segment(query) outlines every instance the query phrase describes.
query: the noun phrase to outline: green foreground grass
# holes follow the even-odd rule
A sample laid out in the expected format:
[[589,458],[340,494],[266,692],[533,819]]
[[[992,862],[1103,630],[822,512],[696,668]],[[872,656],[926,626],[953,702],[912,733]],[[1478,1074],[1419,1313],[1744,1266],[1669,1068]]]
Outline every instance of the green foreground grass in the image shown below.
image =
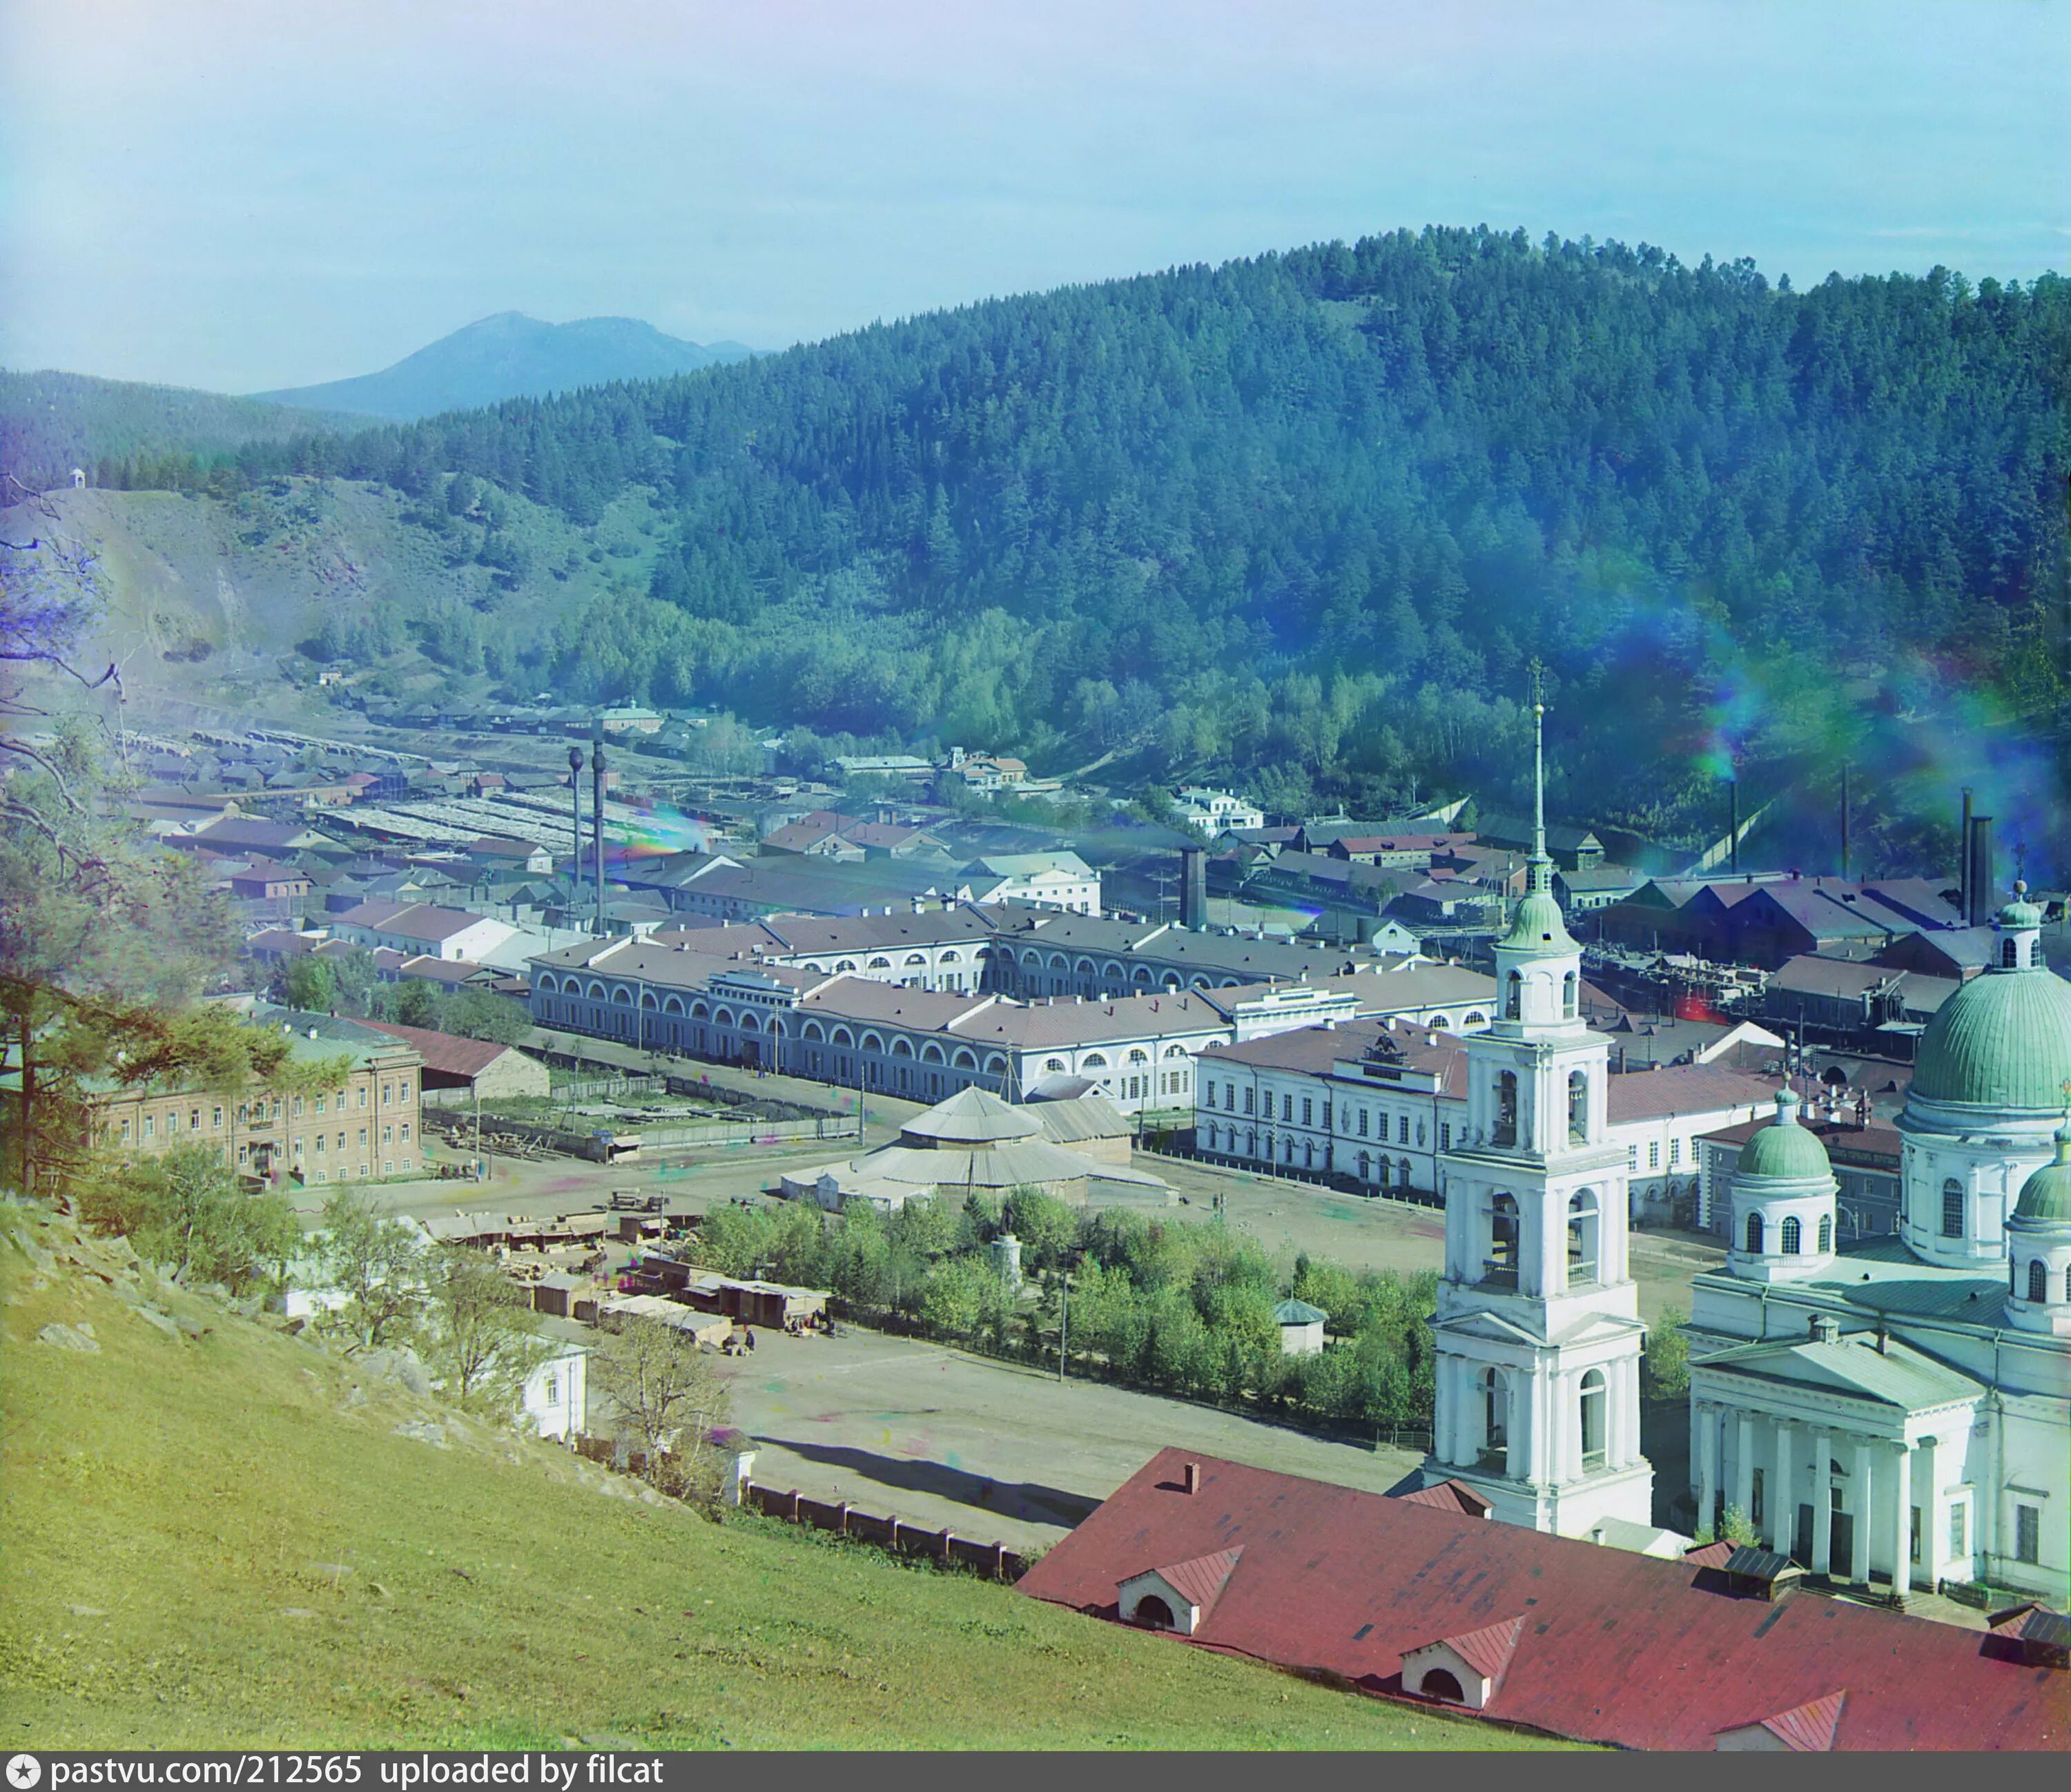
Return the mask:
[[[74,1234],[0,1208],[0,1281],[6,1301],[1,1363],[0,1724],[10,1748],[720,1746],[1477,1748],[1533,1745],[1500,1729],[1379,1703],[1043,1605],[1010,1589],[755,1523],[714,1524],[680,1508],[625,1498],[628,1485],[547,1445],[519,1440],[357,1374],[350,1363],[211,1302],[141,1283],[159,1308],[211,1328],[200,1338],[167,1335],[118,1294],[133,1285],[59,1262]],[[101,1348],[93,1354],[35,1341],[45,1325],[86,1322]],[[446,1420],[446,1447],[396,1434],[400,1422]]]

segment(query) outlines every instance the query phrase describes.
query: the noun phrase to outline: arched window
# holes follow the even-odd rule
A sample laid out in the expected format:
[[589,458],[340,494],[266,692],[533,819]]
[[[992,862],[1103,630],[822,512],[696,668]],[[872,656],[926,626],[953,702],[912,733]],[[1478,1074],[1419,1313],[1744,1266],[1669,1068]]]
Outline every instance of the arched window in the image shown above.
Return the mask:
[[1802,1230],[1800,1220],[1795,1216],[1789,1216],[1783,1220],[1781,1226],[1780,1246],[1782,1254],[1794,1255],[1800,1253]]
[[1363,1182],[1371,1179],[1371,1158],[1368,1153],[1360,1152],[1357,1160],[1359,1178]]
[[2071,1302],[2071,1265],[2067,1265],[2065,1273],[2063,1298],[2066,1302]]
[[1565,1018],[1575,1018],[1578,1012],[1578,978],[1577,973],[1570,972],[1565,975],[1563,982],[1563,1014]]
[[1745,1230],[1745,1250],[1749,1254],[1757,1255],[1762,1253],[1764,1248],[1764,1231],[1762,1215],[1757,1212],[1748,1215]]
[[1508,974],[1506,988],[1505,1007],[1505,1019],[1514,1020],[1521,1019],[1521,998],[1523,978],[1519,972],[1514,970]]
[[1491,1253],[1483,1280],[1504,1286],[1515,1287],[1518,1276],[1519,1218],[1517,1204],[1513,1196],[1500,1192],[1493,1198],[1491,1208]]
[[1082,1060],[1082,1068],[1094,1069],[1107,1068],[1108,1061],[1103,1054],[1097,1052],[1088,1053]]
[[1405,1158],[1399,1161],[1397,1187],[1401,1191],[1407,1191],[1411,1189],[1412,1162],[1409,1158]]
[[2003,942],[2002,946],[2001,965],[2007,968],[2016,968],[2019,961],[2018,945],[2015,940],[2009,938]]
[[1584,1072],[1577,1070],[1570,1072],[1569,1081],[1569,1140],[1571,1144],[1581,1144],[1587,1138],[1589,1101],[1588,1078]]
[[1569,1202],[1567,1224],[1567,1273],[1570,1285],[1596,1281],[1598,1272],[1598,1246],[1600,1215],[1596,1197],[1591,1190],[1579,1191]]
[[1832,1215],[1821,1215],[1819,1223],[1817,1236],[1817,1250],[1821,1254],[1827,1254],[1832,1251],[1834,1221]]
[[1138,1602],[1135,1612],[1135,1622],[1145,1627],[1168,1630],[1174,1628],[1175,1618],[1170,1605],[1160,1596],[1146,1595]]
[[1419,1691],[1426,1697],[1457,1704],[1464,1704],[1464,1694],[1458,1678],[1448,1671],[1437,1669],[1426,1671],[1422,1677]]
[[2027,1299],[2032,1302],[2041,1303],[2047,1300],[2047,1271],[2044,1261],[2039,1259],[2030,1261]]
[[1961,1183],[1953,1177],[1945,1181],[1942,1188],[1941,1235],[1950,1238],[1961,1237],[1963,1229],[1963,1195]]
[[1580,1409],[1582,1454],[1584,1470],[1604,1467],[1606,1460],[1606,1417],[1607,1402],[1607,1383],[1601,1371],[1592,1369],[1585,1375],[1581,1385]]
[[1496,1112],[1491,1142],[1499,1146],[1515,1146],[1518,1142],[1518,1080],[1515,1072],[1506,1070],[1499,1073],[1496,1083]]

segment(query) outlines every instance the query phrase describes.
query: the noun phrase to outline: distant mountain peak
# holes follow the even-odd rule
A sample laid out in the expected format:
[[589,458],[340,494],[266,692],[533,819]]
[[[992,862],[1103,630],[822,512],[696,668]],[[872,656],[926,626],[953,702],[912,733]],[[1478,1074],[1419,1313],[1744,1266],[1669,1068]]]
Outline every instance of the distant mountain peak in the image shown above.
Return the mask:
[[376,373],[328,383],[251,395],[273,403],[349,413],[385,420],[405,420],[620,380],[666,377],[748,357],[752,351],[736,343],[699,344],[670,336],[640,319],[600,316],[552,325],[515,310],[478,318]]

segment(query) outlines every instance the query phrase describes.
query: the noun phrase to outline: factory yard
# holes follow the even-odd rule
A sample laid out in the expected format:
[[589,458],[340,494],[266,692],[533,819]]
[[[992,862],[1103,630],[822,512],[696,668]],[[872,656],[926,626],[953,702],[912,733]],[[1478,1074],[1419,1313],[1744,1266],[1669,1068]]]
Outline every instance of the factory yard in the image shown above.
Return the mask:
[[753,1356],[727,1360],[722,1370],[733,1388],[734,1422],[760,1442],[752,1478],[768,1486],[853,1503],[857,1508],[1017,1548],[1048,1544],[1070,1529],[1160,1448],[1171,1445],[1373,1491],[1387,1491],[1411,1472],[1421,1458],[1411,1451],[1334,1441],[1197,1404],[990,1360],[933,1344],[843,1327],[834,1339],[761,1334]]

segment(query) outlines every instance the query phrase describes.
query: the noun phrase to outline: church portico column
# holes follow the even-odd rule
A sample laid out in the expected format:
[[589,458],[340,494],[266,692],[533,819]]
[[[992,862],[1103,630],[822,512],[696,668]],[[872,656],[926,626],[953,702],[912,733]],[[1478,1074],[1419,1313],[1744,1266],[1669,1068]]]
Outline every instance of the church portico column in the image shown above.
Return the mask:
[[[1903,1597],[1910,1589],[1911,1492],[1913,1482],[1913,1450],[1909,1445],[1901,1442],[1891,1451],[1893,1489],[1891,1498],[1894,1516],[1892,1589],[1894,1596]],[[1923,1556],[1926,1552],[1925,1540],[1923,1535]]]
[[1859,1436],[1855,1441],[1855,1462],[1858,1483],[1854,1502],[1856,1511],[1853,1529],[1853,1559],[1850,1577],[1857,1584],[1868,1584],[1871,1566],[1871,1547],[1874,1511],[1873,1466],[1876,1453],[1871,1438]]
[[1772,1548],[1790,1556],[1795,1548],[1796,1522],[1793,1485],[1795,1454],[1797,1450],[1796,1427],[1780,1420],[1775,1428],[1775,1486],[1770,1501],[1770,1536]]
[[1521,1391],[1525,1379],[1522,1372],[1514,1371],[1507,1376],[1505,1383],[1506,1445],[1504,1471],[1509,1479],[1521,1480],[1528,1477],[1529,1454],[1525,1425],[1528,1404]]
[[1718,1409],[1711,1402],[1700,1403],[1696,1409],[1699,1468],[1696,1525],[1700,1533],[1712,1526],[1717,1486],[1718,1470],[1716,1453]]
[[1451,1371],[1454,1359],[1441,1353],[1437,1359],[1435,1372],[1433,1454],[1441,1464],[1450,1464],[1452,1460],[1450,1445],[1453,1423]]
[[1750,1412],[1742,1409],[1737,1416],[1733,1503],[1745,1519],[1752,1519],[1754,1433],[1754,1417]]
[[1831,1576],[1832,1514],[1831,1471],[1833,1436],[1830,1429],[1817,1428],[1814,1433],[1815,1466],[1811,1490],[1814,1507],[1814,1572],[1822,1576]]
[[1938,1587],[1946,1532],[1940,1492],[1940,1468],[1937,1437],[1922,1438],[1917,1445],[1918,1479],[1924,1483],[1919,1489],[1922,1519],[1921,1573],[1925,1587],[1932,1591]]

